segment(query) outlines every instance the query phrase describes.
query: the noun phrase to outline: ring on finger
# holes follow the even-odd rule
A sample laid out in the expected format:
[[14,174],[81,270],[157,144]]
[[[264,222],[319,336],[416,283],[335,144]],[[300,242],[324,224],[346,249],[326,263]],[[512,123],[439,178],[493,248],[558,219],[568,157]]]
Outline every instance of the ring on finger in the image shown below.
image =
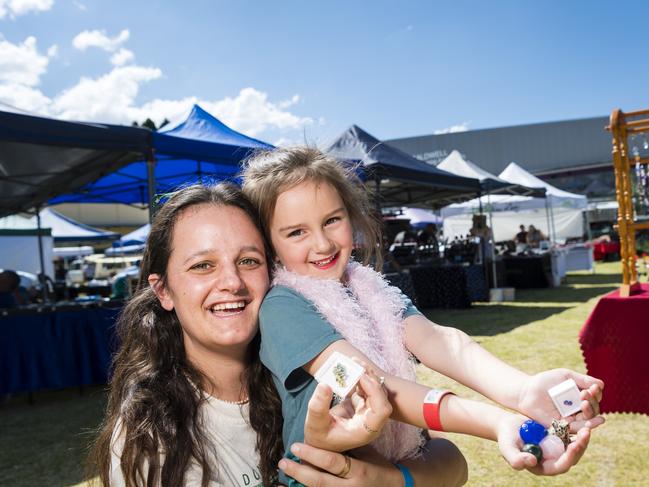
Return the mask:
[[345,459],[345,465],[340,473],[336,475],[337,477],[344,478],[348,475],[351,469],[351,458],[346,455],[342,455]]
[[376,430],[370,427],[365,423],[367,422],[363,422],[362,424],[365,430],[369,433],[374,434],[379,433],[379,430]]

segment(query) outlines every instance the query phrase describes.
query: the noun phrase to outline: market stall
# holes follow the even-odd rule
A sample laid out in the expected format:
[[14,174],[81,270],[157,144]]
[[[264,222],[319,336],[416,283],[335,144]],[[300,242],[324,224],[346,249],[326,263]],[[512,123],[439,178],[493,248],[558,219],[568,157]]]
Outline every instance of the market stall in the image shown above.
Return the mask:
[[615,173],[618,207],[618,223],[623,281],[619,290],[612,292],[600,299],[580,332],[580,340],[588,372],[592,375],[604,379],[606,390],[600,406],[602,412],[631,412],[649,414],[649,382],[646,377],[646,368],[640,364],[646,363],[646,344],[649,339],[649,328],[646,323],[649,312],[649,284],[639,282],[637,268],[636,233],[649,229],[649,220],[643,217],[649,216],[649,143],[640,143],[636,137],[649,135],[649,110],[625,113],[616,108],[611,115],[609,128],[613,137],[613,162]]

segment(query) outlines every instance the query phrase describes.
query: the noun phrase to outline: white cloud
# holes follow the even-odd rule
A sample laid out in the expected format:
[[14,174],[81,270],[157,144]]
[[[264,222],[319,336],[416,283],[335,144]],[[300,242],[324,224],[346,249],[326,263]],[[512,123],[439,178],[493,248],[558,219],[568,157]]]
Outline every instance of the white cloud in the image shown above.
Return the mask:
[[280,109],[285,109],[295,105],[300,101],[300,96],[296,94],[290,98],[290,99],[278,102],[277,107]]
[[74,47],[80,50],[84,50],[90,47],[96,47],[104,50],[108,52],[114,52],[129,38],[130,34],[129,30],[124,29],[116,36],[112,38],[108,37],[104,30],[81,31],[73,40],[72,43]]
[[19,109],[34,113],[47,114],[51,100],[39,90],[25,85],[14,83],[4,83],[0,82],[0,102],[8,104]]
[[133,52],[125,48],[121,48],[121,49],[112,55],[110,59],[111,64],[118,66],[122,66],[133,61],[134,60],[134,56]]
[[[147,103],[136,109],[132,113],[139,112],[138,116],[131,119],[141,122],[150,117],[158,126],[165,118],[173,122],[180,121],[185,118],[194,104],[198,104],[204,109],[232,128],[253,137],[268,130],[276,130],[285,131],[300,130],[305,126],[313,124],[313,119],[309,117],[300,117],[282,108],[286,106],[286,100],[274,103],[268,100],[268,95],[252,87],[248,87],[241,90],[235,98],[227,97],[221,100],[207,100],[194,97],[188,97],[178,100],[171,100],[157,99]],[[294,95],[291,99],[296,103],[299,99],[299,95]]]
[[47,11],[53,6],[54,0],[0,0],[0,19],[3,19],[8,16],[13,19],[21,15],[24,15],[30,12]]
[[469,128],[470,122],[465,121],[465,122],[445,128],[436,130],[435,129],[434,134],[446,134],[450,133],[463,132],[469,130]]
[[83,3],[79,1],[75,0],[73,3],[78,9],[82,11],[86,11],[87,10],[87,6]]
[[30,87],[36,86],[39,83],[41,75],[46,72],[49,61],[47,57],[40,54],[37,49],[37,42],[35,37],[29,36],[21,44],[14,44],[4,39],[0,33],[0,83],[18,84]]
[[129,123],[134,120],[133,116],[137,110],[133,105],[141,84],[162,77],[161,69],[136,66],[115,67],[111,72],[96,79],[83,78],[73,87],[56,96],[50,108],[51,113],[64,119],[85,120],[92,120],[117,123]]
[[[83,77],[73,86],[57,94],[45,94],[37,88],[41,77],[47,70],[49,58],[58,55],[58,46],[52,45],[47,51],[47,55],[39,53],[35,37],[28,37],[22,43],[14,44],[7,41],[0,35],[0,101],[24,110],[64,119],[105,122],[131,125],[132,121],[142,122],[150,117],[158,126],[164,119],[181,120],[187,115],[194,104],[198,104],[233,128],[251,136],[264,133],[268,136],[278,140],[279,145],[291,144],[303,138],[305,127],[318,123],[325,123],[323,119],[316,121],[309,117],[301,117],[291,112],[290,108],[300,102],[300,96],[296,94],[285,100],[271,101],[268,94],[251,87],[243,88],[236,96],[219,99],[200,99],[194,96],[177,99],[157,99],[141,104],[136,103],[143,84],[161,78],[163,73],[159,68],[134,65],[134,53],[124,48],[119,48],[111,57],[114,67],[107,73],[96,78]],[[124,31],[113,39],[93,32],[75,39],[75,46],[81,49],[94,46],[109,50],[115,48],[128,37],[128,31]]]
[[298,129],[304,126],[313,124],[313,120],[309,117],[299,117],[281,107],[287,102],[274,103],[268,100],[268,95],[251,87],[241,89],[237,98],[227,98],[214,102],[203,102],[205,109],[219,118],[232,127],[249,135],[254,136],[270,128],[281,129]]

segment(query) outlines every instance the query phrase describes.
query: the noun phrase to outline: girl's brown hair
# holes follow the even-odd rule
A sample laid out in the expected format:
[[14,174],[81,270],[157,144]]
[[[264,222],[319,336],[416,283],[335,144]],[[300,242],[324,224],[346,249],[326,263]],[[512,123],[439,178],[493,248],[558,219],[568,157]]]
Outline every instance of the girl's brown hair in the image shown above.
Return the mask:
[[270,243],[270,227],[277,199],[281,193],[305,181],[329,184],[336,190],[342,200],[349,215],[355,234],[355,243],[359,248],[361,259],[364,264],[374,263],[376,269],[380,269],[382,264],[380,248],[381,238],[380,225],[370,204],[367,193],[356,173],[355,167],[344,163],[312,147],[301,146],[290,148],[280,148],[259,152],[244,162],[242,174],[243,180],[243,190],[245,194],[255,206],[261,217],[261,226],[266,240]]
[[[242,209],[259,229],[258,213],[238,188],[227,183],[209,186],[197,185],[184,188],[172,195],[157,213],[152,224],[142,262],[138,291],[125,307],[117,322],[118,352],[114,358],[106,416],[89,458],[90,476],[99,475],[103,485],[110,485],[111,443],[116,428],[120,423],[125,443],[121,455],[121,466],[126,486],[183,485],[184,474],[193,459],[203,471],[202,485],[207,486],[213,472],[208,460],[206,445],[207,437],[200,420],[200,406],[205,401],[204,388],[207,380],[189,361],[185,353],[181,326],[174,311],[169,312],[162,307],[147,280],[150,274],[158,274],[165,285],[175,223],[186,209],[198,205],[233,206]],[[259,333],[249,346],[250,364],[242,380],[246,385],[250,401],[250,424],[257,434],[257,447],[260,457],[260,468],[264,485],[273,485],[276,479],[277,465],[282,453],[282,427],[281,404],[270,375],[259,359]]]

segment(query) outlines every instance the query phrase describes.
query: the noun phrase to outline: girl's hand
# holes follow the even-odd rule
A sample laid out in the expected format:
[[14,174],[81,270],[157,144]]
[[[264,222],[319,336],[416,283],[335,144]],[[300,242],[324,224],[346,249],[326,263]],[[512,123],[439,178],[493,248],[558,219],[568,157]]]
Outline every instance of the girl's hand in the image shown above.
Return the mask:
[[567,472],[571,467],[579,462],[587,447],[590,437],[590,429],[586,426],[579,430],[575,439],[568,446],[566,450],[560,457],[553,459],[543,459],[539,465],[535,456],[530,453],[525,453],[520,451],[524,444],[519,435],[519,429],[521,425],[527,418],[517,415],[510,415],[500,423],[498,431],[498,442],[501,453],[507,462],[516,470],[526,469],[536,475],[552,476]]
[[604,385],[603,381],[587,375],[577,373],[568,369],[553,369],[529,377],[520,391],[517,410],[521,413],[545,425],[551,424],[552,419],[558,419],[560,415],[553,403],[547,391],[552,387],[568,379],[573,379],[581,391],[581,413],[565,418],[570,422],[571,432],[575,433],[583,427],[594,428],[604,423],[604,418],[599,415],[599,402],[601,401]]
[[337,452],[346,451],[367,444],[378,437],[383,426],[389,418],[392,411],[386,392],[372,373],[367,373],[361,376],[358,390],[349,398],[339,405],[329,409],[333,395],[331,388],[325,384],[319,384],[309,402],[304,431],[305,442],[312,446]]

